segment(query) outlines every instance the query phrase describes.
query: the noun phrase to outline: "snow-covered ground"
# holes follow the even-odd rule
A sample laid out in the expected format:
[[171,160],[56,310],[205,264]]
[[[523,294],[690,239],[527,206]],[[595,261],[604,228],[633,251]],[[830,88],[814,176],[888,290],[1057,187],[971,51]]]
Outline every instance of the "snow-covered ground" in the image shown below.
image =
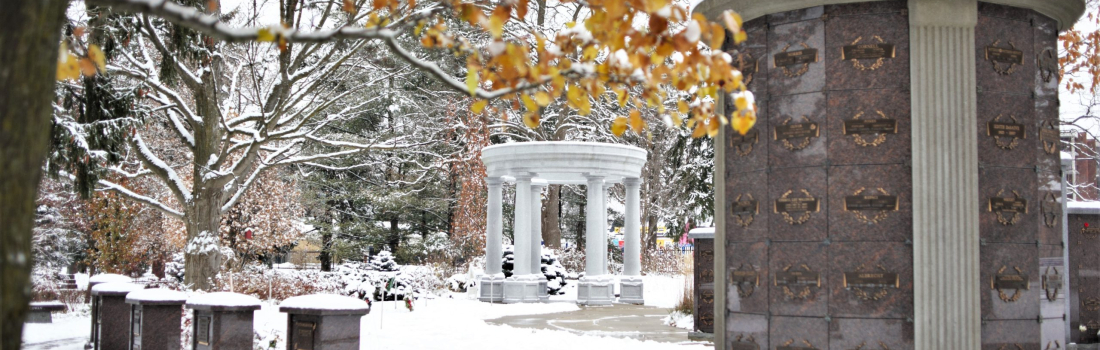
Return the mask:
[[[505,305],[484,303],[471,299],[468,294],[449,293],[444,296],[417,300],[412,312],[406,308],[403,301],[374,302],[371,313],[361,319],[361,349],[367,350],[400,349],[404,350],[445,348],[460,350],[466,349],[507,348],[520,344],[552,344],[553,348],[570,348],[581,349],[598,348],[629,349],[708,348],[700,344],[675,344],[582,334],[553,330],[540,330],[487,324],[483,321],[507,316],[543,314],[573,311],[580,309],[575,303],[575,281],[571,281],[565,295],[554,296],[550,303]],[[88,336],[89,318],[86,309],[72,313],[56,315],[53,324],[26,324],[24,334],[25,349],[81,349]],[[277,302],[265,301],[255,315],[254,327],[261,340],[256,343],[268,345],[274,340],[275,349],[285,349],[286,314],[278,312]],[[647,305],[671,307],[683,292],[684,276],[645,276],[645,289]]]

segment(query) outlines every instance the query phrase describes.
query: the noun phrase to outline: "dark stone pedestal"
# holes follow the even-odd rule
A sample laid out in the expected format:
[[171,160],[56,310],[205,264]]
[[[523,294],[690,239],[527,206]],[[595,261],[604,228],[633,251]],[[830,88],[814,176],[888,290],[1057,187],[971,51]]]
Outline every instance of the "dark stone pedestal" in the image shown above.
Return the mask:
[[179,350],[180,346],[182,307],[186,300],[186,295],[180,292],[164,289],[146,289],[129,293],[126,297],[126,303],[131,305],[131,310],[129,340],[130,350]]
[[52,312],[61,311],[65,310],[66,306],[60,302],[54,301],[49,302],[32,302],[29,306],[30,309],[26,321],[28,323],[52,323]]
[[[1070,323],[1070,341],[1085,345],[1095,346],[1100,340],[1096,335],[1100,328],[1100,279],[1095,272],[1100,270],[1100,207],[1087,206],[1082,203],[1070,202],[1067,207],[1067,225],[1069,241],[1069,266],[1068,271],[1070,283],[1069,293]],[[1083,333],[1080,329],[1081,325],[1087,329]]]
[[94,320],[92,348],[96,350],[121,350],[129,348],[130,309],[125,300],[127,294],[133,291],[144,289],[143,286],[130,283],[113,282],[100,284],[93,287],[91,293],[96,305]]
[[94,287],[99,284],[115,282],[120,283],[127,283],[132,282],[131,278],[122,275],[112,274],[99,274],[89,278],[87,293],[84,300],[89,300],[91,317],[90,334],[89,341],[85,345],[85,349],[93,349],[98,332],[98,302],[97,298],[92,298],[91,292]]
[[253,350],[253,323],[254,311],[260,308],[260,301],[253,297],[241,294],[223,292],[205,294],[189,299],[185,307],[194,310],[194,316],[192,320],[192,350]]
[[[693,239],[694,250],[693,255],[694,267],[694,282],[693,286],[694,294],[694,308],[693,312],[695,329],[698,333],[713,334],[714,330],[714,244],[714,227],[692,229],[689,233],[689,238]],[[699,338],[701,335],[694,336]]]
[[288,313],[287,322],[287,350],[356,350],[360,348],[360,323],[361,317],[370,312],[370,306],[364,301],[349,297],[336,295],[315,294],[290,298],[284,300],[280,307],[280,312]]

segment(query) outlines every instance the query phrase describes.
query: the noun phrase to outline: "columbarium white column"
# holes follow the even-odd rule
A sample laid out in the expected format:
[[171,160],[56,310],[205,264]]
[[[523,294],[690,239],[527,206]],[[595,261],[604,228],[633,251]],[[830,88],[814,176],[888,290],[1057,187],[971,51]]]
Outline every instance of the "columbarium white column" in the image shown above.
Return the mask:
[[504,276],[501,269],[502,255],[501,249],[502,245],[502,188],[503,180],[499,177],[487,177],[486,182],[488,187],[486,232],[486,273],[481,279],[481,284],[479,292],[479,300],[486,302],[499,302],[503,300],[503,287]]
[[547,186],[546,182],[541,180],[537,183],[532,183],[531,187],[531,227],[532,237],[530,247],[531,256],[530,265],[532,274],[540,276],[539,283],[539,288],[536,293],[540,299],[544,301],[548,300],[547,287],[547,281],[541,271],[542,243],[542,233],[541,229],[542,219],[542,200],[541,196],[542,190]]
[[606,255],[607,243],[605,235],[606,211],[604,177],[586,175],[587,183],[586,230],[586,263],[585,276],[581,278],[578,284],[578,290],[577,303],[584,305],[607,305],[611,303],[613,298],[613,278],[606,273]]
[[504,298],[504,303],[537,302],[538,276],[532,274],[530,263],[531,255],[530,247],[531,243],[531,184],[532,174],[515,175],[516,186],[513,257],[513,275],[504,282],[505,289]]
[[643,283],[641,278],[640,225],[640,186],[642,182],[640,178],[626,178],[623,183],[626,190],[624,227],[624,252],[623,256],[624,268],[623,275],[620,279],[620,303],[644,304],[643,291]]
[[915,349],[981,349],[981,327],[979,257],[979,208],[975,47],[975,27],[977,23],[977,4],[975,0],[909,1],[911,59],[913,217]]

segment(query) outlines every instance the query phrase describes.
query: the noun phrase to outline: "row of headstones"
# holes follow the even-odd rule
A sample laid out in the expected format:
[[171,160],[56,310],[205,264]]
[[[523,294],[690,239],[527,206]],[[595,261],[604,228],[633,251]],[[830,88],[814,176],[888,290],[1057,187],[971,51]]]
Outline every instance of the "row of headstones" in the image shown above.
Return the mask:
[[[191,350],[241,349],[250,350],[254,347],[253,313],[261,307],[259,299],[238,293],[221,292],[204,294],[189,298],[182,292],[159,288],[147,289],[141,285],[117,280],[113,282],[90,281],[92,300],[92,332],[86,349],[103,350],[179,350],[181,341],[181,323],[184,307],[194,312],[191,322]],[[369,312],[370,306],[365,301],[345,296],[317,294],[288,298],[280,304],[280,312],[287,313],[287,350],[357,350],[360,346],[360,318]]]

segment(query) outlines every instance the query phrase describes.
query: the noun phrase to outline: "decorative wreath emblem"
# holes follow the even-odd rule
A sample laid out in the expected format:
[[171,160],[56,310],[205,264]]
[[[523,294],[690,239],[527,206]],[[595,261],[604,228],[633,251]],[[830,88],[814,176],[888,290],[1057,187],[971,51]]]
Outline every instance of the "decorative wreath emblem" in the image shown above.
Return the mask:
[[[1061,278],[1056,267],[1049,267],[1044,271],[1044,275],[1042,281],[1042,288],[1043,288],[1048,300],[1052,302],[1056,301],[1057,295],[1061,287]],[[1058,282],[1050,281],[1055,278],[1059,278]],[[1053,268],[1053,274],[1049,273]]]
[[741,334],[736,337],[733,341],[733,342],[738,343],[750,343],[756,345],[757,345],[757,349],[759,346],[752,335],[747,336],[746,338],[744,334]]
[[[800,76],[806,73],[810,67],[810,63],[803,63],[798,70],[792,71],[786,66],[778,67],[783,70],[785,77],[792,78]],[[812,48],[804,42],[800,43],[800,44],[806,51]],[[792,45],[788,44],[780,52],[788,52],[791,46]]]
[[743,77],[743,82],[746,87],[753,82],[754,74],[758,71],[759,61],[756,59],[748,52],[744,52],[736,55],[734,62],[735,66],[741,73]]
[[[796,151],[804,149],[809,146],[812,140],[813,136],[806,136],[800,143],[796,144],[790,142],[790,139],[784,139],[780,140],[783,147],[790,151]],[[788,117],[783,121],[782,125],[789,125],[793,118]],[[816,130],[817,126],[818,125],[814,124],[810,126],[810,130]],[[802,118],[807,121],[812,121],[809,117],[803,116]]]
[[[780,212],[786,222],[791,225],[799,225],[803,224],[809,220],[811,216],[812,212],[808,210],[801,213],[797,218],[792,216],[787,212]],[[781,197],[781,199],[788,199],[793,192],[793,190],[787,190]],[[807,190],[803,189],[802,188],[801,192],[805,197],[802,198],[814,198]]]
[[[876,224],[884,219],[889,215],[890,211],[886,210],[875,211],[873,215],[868,216],[866,211],[859,210],[851,211],[859,221],[868,224]],[[866,187],[862,187],[853,192],[853,196],[862,196],[866,190]],[[891,196],[885,189],[881,188],[875,189],[884,196]]]
[[[1001,275],[1006,269],[1007,271],[1007,266],[1002,266],[995,275],[991,277],[991,288],[998,291],[999,297],[1002,301],[1007,302],[1017,302],[1022,295],[1020,289],[1015,289],[1012,296],[1010,297],[1006,294],[1004,290],[997,288],[995,283],[996,275]],[[1023,271],[1019,268],[1014,266],[1014,270],[1016,271],[1016,275],[1023,275]]]
[[1040,208],[1044,223],[1047,227],[1052,228],[1056,226],[1057,220],[1060,216],[1057,209],[1060,207],[1057,202],[1057,199],[1053,192],[1048,192],[1044,197],[1040,204]]
[[1044,350],[1054,350],[1061,349],[1061,345],[1060,344],[1057,340],[1052,340],[1054,341],[1048,342],[1048,343]]
[[1050,83],[1057,73],[1059,68],[1058,64],[1058,60],[1052,48],[1045,49],[1037,55],[1037,66],[1044,83]]
[[[759,204],[757,204],[757,208],[754,212],[750,214],[742,213],[734,213],[733,217],[736,224],[742,227],[747,227],[753,223],[755,216],[759,209]],[[737,203],[741,201],[744,196],[747,201],[754,201],[754,197],[750,194],[746,193],[744,194],[740,194],[735,198],[734,203]]]
[[[757,128],[751,128],[745,135],[737,136],[727,136],[731,147],[735,150],[738,156],[743,157],[748,156],[753,150],[755,144],[759,142],[759,133]],[[739,139],[739,142],[734,142]]]
[[[1087,297],[1082,303],[1083,308],[1087,311],[1096,311],[1100,310],[1100,299],[1093,297]],[[1096,327],[1100,329],[1100,326]]]
[[[857,145],[865,147],[876,147],[882,144],[886,141],[886,133],[874,133],[875,138],[869,141],[863,138],[863,135],[857,134],[853,134],[851,135]],[[861,111],[851,119],[858,120],[865,114]],[[876,110],[876,113],[884,119],[888,119],[882,111]],[[879,60],[883,60],[880,57]]]
[[[781,345],[785,347],[790,346],[795,343],[795,340],[792,338]],[[804,339],[803,338],[802,343],[807,347],[811,348],[815,348],[808,340]]]
[[[741,279],[735,279],[739,297],[744,298],[750,297],[754,292],[756,287],[759,286],[759,275],[754,273],[755,277],[752,281]],[[755,272],[751,265],[747,267],[743,262],[734,272]]]
[[[1059,142],[1057,138],[1052,140],[1047,138],[1042,137],[1043,135],[1042,133],[1040,138],[1044,151],[1048,154],[1052,155],[1056,153]],[[1057,134],[1059,130],[1058,126],[1052,121],[1049,120],[1042,123],[1040,127],[1042,129],[1049,130],[1053,130]]]
[[[885,61],[885,57],[880,57],[875,60],[875,62],[869,66],[864,65],[859,59],[851,59],[854,68],[858,69],[862,71],[872,71],[876,70],[880,68],[884,65]],[[880,36],[876,35],[872,37],[877,40],[881,44],[886,43]],[[849,45],[856,45],[864,38],[859,37]]]
[[[802,286],[801,290],[797,292],[792,291],[788,285],[783,285],[782,288],[784,293],[788,298],[795,299],[805,299],[810,296],[811,292],[810,286],[811,285],[807,284]],[[808,265],[804,264],[800,264],[799,266],[803,272],[813,272]],[[787,272],[791,270],[793,266],[789,265],[782,270],[785,272]]]
[[[1020,138],[1014,136],[1012,137],[1002,137],[994,135],[989,135],[994,138],[996,145],[1000,148],[1006,150],[1012,150],[1017,147],[1019,142]],[[1018,121],[1016,117],[1012,115],[1008,117],[1014,124],[1018,124]],[[999,122],[1003,119],[1003,114],[997,116],[992,122]]]
[[[892,350],[883,342],[879,341],[878,344],[881,350]],[[863,350],[864,346],[866,346],[866,341],[862,342],[862,343],[852,350]]]
[[[876,301],[888,295],[889,291],[886,287],[871,288],[859,287],[849,287],[859,299],[866,301]],[[869,268],[864,264],[862,264],[856,268],[856,272],[875,272],[875,268]],[[878,270],[885,272],[889,271],[882,265],[880,264],[876,266]],[[865,289],[878,289],[871,292]]]
[[[998,222],[1004,225],[1009,226],[1017,224],[1022,217],[1021,212],[1014,212],[1011,218],[1006,218],[1003,211],[995,211],[994,213],[996,214]],[[1017,191],[1013,190],[1012,193],[1014,198],[1018,199],[1023,197]],[[1003,189],[997,193],[995,197],[1002,198],[1004,194],[1005,190]],[[989,209],[992,211],[992,208]]]
[[[1008,63],[1007,67],[1001,66],[997,61],[989,59],[992,65],[994,70],[998,73],[1002,75],[1010,75],[1018,69],[1020,65],[1014,62]],[[991,44],[990,47],[999,48],[1000,40],[998,40]],[[1016,50],[1014,43],[1008,41],[1009,49]]]

